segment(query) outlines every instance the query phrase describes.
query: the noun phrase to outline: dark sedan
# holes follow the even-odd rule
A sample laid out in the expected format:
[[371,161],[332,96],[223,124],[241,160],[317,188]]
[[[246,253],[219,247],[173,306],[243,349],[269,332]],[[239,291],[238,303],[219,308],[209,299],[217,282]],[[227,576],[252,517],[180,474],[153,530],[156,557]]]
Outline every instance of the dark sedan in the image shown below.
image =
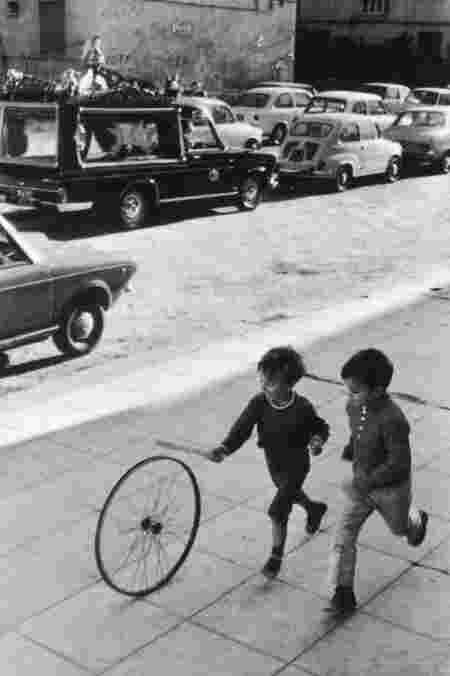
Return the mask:
[[131,260],[123,258],[113,258],[107,255],[86,249],[76,254],[64,252],[48,255],[34,249],[8,220],[0,214],[0,312],[2,319],[0,327],[0,352],[28,344],[44,340],[51,337],[59,350],[68,356],[79,356],[90,352],[98,343],[103,333],[106,313],[124,290],[130,289],[129,281],[136,271],[136,265]]

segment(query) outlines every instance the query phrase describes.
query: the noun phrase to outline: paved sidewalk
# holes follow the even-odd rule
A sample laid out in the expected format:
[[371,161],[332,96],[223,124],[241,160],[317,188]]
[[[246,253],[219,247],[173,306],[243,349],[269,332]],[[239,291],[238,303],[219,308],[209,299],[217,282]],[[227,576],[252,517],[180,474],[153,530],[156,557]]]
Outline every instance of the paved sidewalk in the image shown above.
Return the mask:
[[[218,442],[257,385],[254,371],[214,385],[184,400],[168,402],[165,406],[147,405],[2,448],[0,551],[0,671],[3,676],[107,674],[113,676],[146,676],[150,673],[186,676],[345,675],[433,676],[450,674],[450,453],[450,400],[447,358],[450,324],[450,296],[445,289],[422,299],[416,304],[312,344],[304,353],[312,378],[305,379],[298,388],[312,399],[332,427],[332,436],[323,455],[315,459],[306,488],[313,497],[326,499],[331,506],[320,533],[313,537],[305,536],[303,512],[294,512],[288,536],[288,554],[279,579],[268,585],[258,572],[270,548],[270,524],[265,512],[273,491],[262,458],[253,441],[220,466],[197,457],[169,452],[188,461],[200,482],[203,504],[202,521],[194,549],[170,585],[140,601],[132,601],[111,591],[98,577],[93,554],[93,541],[98,512],[110,488],[124,470],[138,460],[156,452],[155,438],[189,442],[206,448]],[[430,512],[429,538],[415,550],[390,535],[377,516],[370,519],[361,538],[357,581],[358,613],[338,627],[326,620],[321,610],[329,593],[326,583],[327,555],[341,500],[339,485],[351,469],[339,457],[348,435],[344,412],[345,393],[339,381],[339,367],[354,350],[370,345],[386,350],[398,367],[392,387],[413,426],[416,501]],[[4,412],[7,442],[11,428],[11,402]]]

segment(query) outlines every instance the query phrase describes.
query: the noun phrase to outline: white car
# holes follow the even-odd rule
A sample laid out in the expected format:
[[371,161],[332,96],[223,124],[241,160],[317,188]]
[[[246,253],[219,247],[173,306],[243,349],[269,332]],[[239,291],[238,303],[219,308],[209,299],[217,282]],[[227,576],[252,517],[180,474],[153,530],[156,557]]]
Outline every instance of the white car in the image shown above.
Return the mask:
[[448,88],[432,87],[419,87],[412,89],[404,102],[403,109],[406,110],[417,107],[419,105],[429,106],[432,105],[437,105],[450,106],[450,92]]
[[379,125],[382,130],[391,126],[396,118],[395,114],[389,112],[379,95],[368,93],[355,91],[335,90],[321,92],[313,98],[309,105],[304,110],[304,114],[315,113],[330,113],[343,112],[370,116]]
[[180,100],[180,104],[185,104],[195,108],[205,116],[211,118],[218,133],[225,146],[232,147],[242,147],[252,149],[257,149],[261,146],[263,138],[263,132],[260,127],[244,122],[238,120],[235,114],[229,105],[225,102],[219,99],[204,97],[190,97],[182,96]]
[[401,112],[403,103],[411,91],[409,87],[401,84],[381,82],[365,82],[359,89],[362,91],[379,95],[390,112],[395,113]]
[[242,93],[233,107],[238,120],[262,127],[264,137],[276,144],[281,144],[286,136],[291,121],[302,112],[313,97],[309,91],[301,89],[278,86],[265,87],[261,86],[250,89]]

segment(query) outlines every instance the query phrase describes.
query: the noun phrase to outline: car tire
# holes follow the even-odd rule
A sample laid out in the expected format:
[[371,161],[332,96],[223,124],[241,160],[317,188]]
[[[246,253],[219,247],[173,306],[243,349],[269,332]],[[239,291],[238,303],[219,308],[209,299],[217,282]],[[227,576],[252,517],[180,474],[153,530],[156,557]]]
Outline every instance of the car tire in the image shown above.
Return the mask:
[[347,190],[351,186],[353,178],[352,170],[349,166],[345,165],[338,168],[336,173],[335,180],[335,187],[338,192],[343,192]]
[[71,357],[83,356],[93,350],[100,340],[103,334],[105,324],[103,307],[97,303],[81,303],[71,305],[63,314],[59,329],[53,336],[54,345],[64,354]]
[[399,180],[400,176],[401,165],[399,157],[392,157],[389,161],[385,174],[385,178],[388,183],[393,183]]
[[286,136],[287,132],[287,130],[284,125],[280,124],[277,124],[274,128],[271,135],[271,140],[273,144],[280,145],[282,144]]
[[129,230],[140,228],[145,224],[149,216],[149,202],[145,194],[140,189],[131,188],[124,192],[119,201],[119,213],[120,223],[123,228]]
[[256,176],[247,176],[241,183],[239,187],[238,205],[241,211],[250,211],[255,210],[261,200],[262,192],[261,182]]
[[446,152],[440,159],[438,165],[439,172],[443,174],[448,174],[450,171],[450,152]]

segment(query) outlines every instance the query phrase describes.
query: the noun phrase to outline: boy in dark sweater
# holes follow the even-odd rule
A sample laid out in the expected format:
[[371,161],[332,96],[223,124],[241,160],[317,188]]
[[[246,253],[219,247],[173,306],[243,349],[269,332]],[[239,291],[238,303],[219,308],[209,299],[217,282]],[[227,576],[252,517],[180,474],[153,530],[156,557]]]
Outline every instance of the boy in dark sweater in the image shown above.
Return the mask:
[[411,451],[409,441],[410,426],[403,412],[387,393],[394,371],[392,363],[383,352],[372,348],[357,352],[342,366],[341,375],[349,394],[347,406],[351,435],[342,457],[353,462],[353,477],[351,483],[343,486],[346,501],[336,531],[330,562],[330,580],[335,589],[330,605],[326,610],[333,613],[351,612],[357,606],[353,589],[356,563],[356,544],[359,533],[367,518],[375,511],[380,513],[393,534],[406,537],[410,545],[419,546],[425,538],[428,518],[427,512],[411,507]]
[[306,532],[313,535],[319,528],[327,507],[326,503],[312,501],[303,490],[302,486],[310,469],[309,449],[313,455],[318,455],[329,436],[329,426],[316,412],[312,404],[293,390],[294,385],[305,375],[305,369],[301,355],[290,347],[277,347],[270,350],[259,360],[257,367],[262,391],[253,397],[234,424],[222,444],[208,453],[208,457],[215,462],[220,462],[240,448],[250,437],[256,425],[258,436],[258,446],[263,448],[268,469],[277,491],[268,511],[272,523],[273,543],[272,552],[262,571],[267,578],[274,578],[280,570],[286,541],[288,520],[294,504],[300,504],[307,512]]

